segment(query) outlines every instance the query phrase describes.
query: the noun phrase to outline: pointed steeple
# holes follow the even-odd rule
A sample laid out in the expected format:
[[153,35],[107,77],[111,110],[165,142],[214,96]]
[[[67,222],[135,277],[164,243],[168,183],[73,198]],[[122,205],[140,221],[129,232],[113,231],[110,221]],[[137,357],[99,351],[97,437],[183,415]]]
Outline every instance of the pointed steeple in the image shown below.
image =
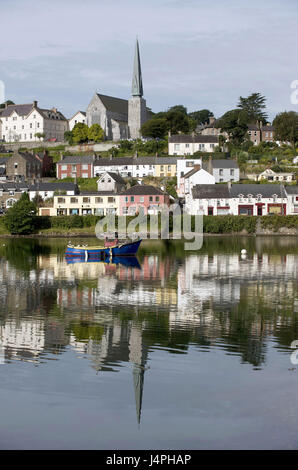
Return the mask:
[[133,76],[132,81],[132,96],[137,96],[142,97],[143,95],[142,75],[141,70],[140,56],[139,49],[138,39],[136,39],[135,55],[134,60]]

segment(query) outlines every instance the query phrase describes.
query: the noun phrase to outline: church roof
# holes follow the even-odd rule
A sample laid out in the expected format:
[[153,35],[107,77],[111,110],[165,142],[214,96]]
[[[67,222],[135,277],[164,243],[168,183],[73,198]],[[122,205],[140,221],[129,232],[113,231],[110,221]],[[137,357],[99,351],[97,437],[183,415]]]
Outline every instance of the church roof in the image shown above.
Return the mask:
[[97,95],[102,102],[106,109],[112,112],[125,115],[127,118],[128,114],[128,100],[126,100],[97,93]]

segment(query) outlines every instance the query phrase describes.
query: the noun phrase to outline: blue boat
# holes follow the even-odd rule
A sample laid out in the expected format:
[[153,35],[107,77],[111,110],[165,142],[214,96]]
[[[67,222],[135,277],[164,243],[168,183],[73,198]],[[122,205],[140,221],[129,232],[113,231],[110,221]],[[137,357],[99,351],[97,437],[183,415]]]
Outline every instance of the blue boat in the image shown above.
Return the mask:
[[77,245],[77,246],[72,245],[68,245],[65,253],[66,257],[81,257],[86,260],[91,259],[98,259],[103,260],[115,257],[122,256],[135,256],[137,252],[142,240],[137,240],[137,241],[120,244],[115,245],[106,247],[98,246]]

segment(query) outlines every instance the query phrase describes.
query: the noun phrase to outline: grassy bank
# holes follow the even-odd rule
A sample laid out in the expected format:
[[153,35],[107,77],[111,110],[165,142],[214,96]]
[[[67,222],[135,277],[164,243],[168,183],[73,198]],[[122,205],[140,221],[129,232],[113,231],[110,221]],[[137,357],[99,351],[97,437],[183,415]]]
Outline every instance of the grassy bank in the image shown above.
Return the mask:
[[[289,234],[298,235],[298,216],[277,216],[279,215],[258,217],[252,216],[239,216],[228,215],[224,216],[204,216],[203,221],[203,230],[205,234],[214,234],[218,235],[231,234],[239,235],[252,234],[275,234],[288,232]],[[72,216],[46,217],[37,217],[35,230],[34,234],[42,236],[78,236],[82,235],[91,236],[95,236],[95,228],[96,224],[102,217],[91,215],[84,216],[74,215]],[[0,235],[10,235],[4,224],[4,217],[0,217]],[[125,218],[126,227],[135,219],[132,215]],[[195,232],[195,216],[191,217],[191,231]],[[170,234],[173,228],[173,218],[170,216],[169,225]],[[158,228],[160,233],[161,227],[161,222],[159,218]],[[133,230],[136,232],[140,231],[137,225]],[[147,227],[149,227],[149,215],[147,218]],[[116,217],[116,228],[118,223],[118,217]]]

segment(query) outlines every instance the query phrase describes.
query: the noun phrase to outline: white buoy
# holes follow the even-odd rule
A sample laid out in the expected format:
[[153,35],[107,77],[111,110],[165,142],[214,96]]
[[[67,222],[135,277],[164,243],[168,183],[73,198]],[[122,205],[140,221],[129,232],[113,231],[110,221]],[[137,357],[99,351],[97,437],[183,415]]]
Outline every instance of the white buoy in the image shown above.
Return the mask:
[[247,252],[247,250],[246,249],[242,249],[241,252],[241,254],[246,254]]

